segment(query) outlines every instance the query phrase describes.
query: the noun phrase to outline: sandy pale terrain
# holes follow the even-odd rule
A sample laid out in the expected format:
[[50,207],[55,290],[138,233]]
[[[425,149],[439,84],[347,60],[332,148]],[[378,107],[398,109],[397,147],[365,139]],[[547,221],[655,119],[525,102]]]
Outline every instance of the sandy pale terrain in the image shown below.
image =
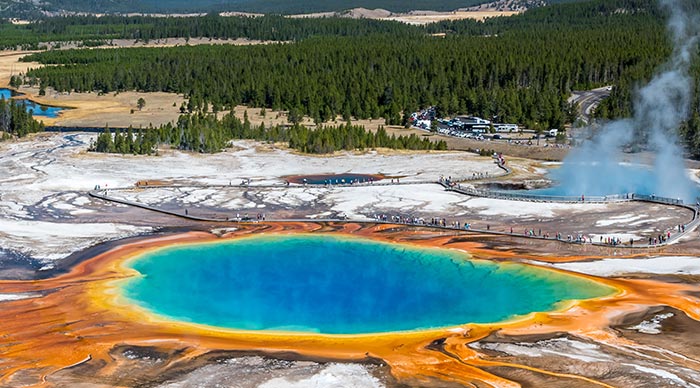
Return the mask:
[[415,25],[423,25],[443,21],[448,21],[468,19],[472,19],[482,21],[488,18],[499,17],[506,17],[521,13],[516,11],[456,11],[444,13],[443,12],[415,11],[413,13],[407,14],[394,15],[381,18],[381,20],[389,20],[402,22]]
[[[156,127],[167,123],[175,122],[181,113],[179,108],[185,100],[184,96],[172,93],[156,92],[127,92],[103,94],[93,92],[87,93],[58,93],[49,88],[43,97],[38,96],[38,88],[22,87],[17,90],[26,94],[28,98],[45,105],[57,106],[69,108],[61,112],[57,118],[46,118],[36,117],[47,125],[52,125],[70,127],[93,127],[102,128],[106,126],[114,128],[124,128],[130,126],[137,128],[152,125]],[[137,101],[143,97],[147,104],[141,111],[137,107]]]
[[[230,39],[208,38],[199,37],[201,38],[167,38],[145,41],[126,39],[113,39],[107,40],[107,44],[104,45],[91,47],[90,49],[96,49],[138,47],[167,47],[203,45],[234,45],[239,46],[278,43],[282,42],[254,40],[245,38]],[[45,42],[44,44],[47,48],[54,49],[66,49],[81,48],[80,42]]]
[[8,87],[12,75],[17,75],[20,73],[24,73],[29,69],[38,67],[43,65],[36,63],[31,63],[19,62],[19,58],[34,53],[31,51],[6,51],[4,52],[0,51],[0,87]]
[[470,19],[479,20],[481,21],[487,18],[506,16],[511,16],[520,13],[520,11],[502,11],[494,9],[462,10],[458,10],[449,12],[427,11],[418,10],[405,13],[395,13],[382,9],[355,8],[346,11],[338,12],[323,12],[306,14],[292,15],[289,17],[298,18],[339,17],[360,18],[393,21],[397,21],[409,24],[418,25],[423,25],[443,21]]

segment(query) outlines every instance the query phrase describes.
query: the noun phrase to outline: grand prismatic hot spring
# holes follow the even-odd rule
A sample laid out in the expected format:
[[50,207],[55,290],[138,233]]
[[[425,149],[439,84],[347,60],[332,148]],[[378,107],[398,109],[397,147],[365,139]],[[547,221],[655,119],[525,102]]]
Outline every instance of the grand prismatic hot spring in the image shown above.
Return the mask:
[[213,242],[176,245],[147,252],[133,258],[126,264],[140,274],[121,283],[121,294],[130,302],[169,319],[232,329],[289,331],[331,334],[360,334],[418,330],[472,323],[498,322],[537,311],[547,311],[563,307],[567,301],[594,298],[612,294],[614,289],[587,279],[519,264],[502,264],[481,260],[472,260],[462,252],[450,250],[389,243],[354,237],[300,234],[259,236]]
[[[560,333],[571,333],[588,341],[603,340],[617,347],[629,344],[627,339],[608,335],[607,327],[624,324],[626,317],[660,305],[673,307],[696,319],[696,285],[670,284],[648,279],[605,279],[513,262],[518,258],[531,261],[534,257],[520,251],[497,251],[483,243],[486,237],[446,234],[427,229],[407,229],[399,225],[292,223],[252,223],[239,225],[236,230],[213,233],[195,231],[136,240],[121,244],[76,265],[70,272],[40,281],[0,281],[3,291],[33,296],[5,303],[0,313],[0,326],[10,339],[3,351],[14,356],[5,366],[6,375],[18,379],[33,372],[38,380],[55,381],[57,386],[72,386],[76,374],[120,386],[138,385],[154,376],[181,376],[181,365],[208,365],[223,357],[247,355],[320,362],[337,361],[388,366],[392,377],[408,386],[444,386],[443,381],[469,386],[518,387],[509,377],[491,373],[496,368],[533,369],[549,378],[548,370],[512,362],[510,357],[493,357],[481,349],[525,335],[545,343]],[[593,379],[564,373],[557,378],[576,379],[570,386]],[[165,362],[152,362],[154,355]],[[144,353],[148,359],[133,357]]]

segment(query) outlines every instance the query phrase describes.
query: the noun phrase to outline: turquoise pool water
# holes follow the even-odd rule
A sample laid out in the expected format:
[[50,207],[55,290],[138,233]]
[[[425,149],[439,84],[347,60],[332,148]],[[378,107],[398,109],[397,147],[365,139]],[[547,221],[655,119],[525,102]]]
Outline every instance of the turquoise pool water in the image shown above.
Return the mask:
[[[32,112],[33,116],[39,117],[43,117],[52,118],[58,117],[59,114],[64,108],[55,107],[42,105],[30,100],[17,100],[22,102],[25,106],[26,110]],[[9,99],[13,96],[10,89],[0,89],[0,98]]]
[[183,245],[160,249],[130,261],[129,266],[143,274],[124,283],[122,293],[127,299],[155,313],[172,319],[228,328],[248,330],[275,330],[345,334],[389,332],[452,326],[461,324],[495,322],[536,311],[549,311],[565,300],[593,298],[611,294],[613,289],[590,280],[517,264],[497,264],[492,262],[470,260],[462,253],[441,249],[418,248],[406,245],[378,242],[366,239],[323,235],[271,235],[204,244]]

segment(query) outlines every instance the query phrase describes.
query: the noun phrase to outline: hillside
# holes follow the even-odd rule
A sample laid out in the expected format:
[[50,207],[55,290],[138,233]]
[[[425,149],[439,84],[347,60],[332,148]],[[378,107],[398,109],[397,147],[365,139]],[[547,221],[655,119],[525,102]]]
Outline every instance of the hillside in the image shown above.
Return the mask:
[[9,18],[34,18],[45,15],[76,13],[167,13],[240,11],[241,12],[293,14],[340,11],[355,8],[379,8],[394,12],[404,12],[416,10],[448,11],[482,5],[488,8],[503,10],[514,9],[522,9],[540,5],[570,1],[572,0],[501,0],[494,2],[481,0],[329,0],[314,2],[299,0],[200,0],[195,2],[182,0],[48,0],[41,2],[29,0],[0,0],[0,17]]

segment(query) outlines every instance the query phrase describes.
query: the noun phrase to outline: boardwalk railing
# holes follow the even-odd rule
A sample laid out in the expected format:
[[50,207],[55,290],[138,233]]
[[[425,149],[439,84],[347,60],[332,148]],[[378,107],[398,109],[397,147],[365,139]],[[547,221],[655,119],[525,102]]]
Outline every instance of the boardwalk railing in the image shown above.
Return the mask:
[[630,201],[634,199],[631,194],[599,196],[562,196],[542,195],[500,191],[477,189],[467,187],[463,187],[458,184],[454,185],[450,185],[446,183],[441,183],[447,190],[456,192],[467,195],[481,197],[500,199],[515,200],[535,202],[589,203],[596,203],[619,202]]
[[[618,245],[612,246],[616,248],[654,248],[664,246],[676,241],[700,225],[700,205],[684,204],[683,200],[656,196],[631,193],[627,194],[600,196],[559,196],[528,194],[520,192],[510,192],[477,189],[470,187],[465,187],[455,182],[460,182],[494,178],[510,174],[511,170],[501,162],[497,164],[504,171],[496,174],[475,174],[470,177],[454,179],[450,181],[442,178],[438,181],[415,181],[367,182],[330,185],[295,185],[281,184],[251,185],[247,184],[237,185],[190,185],[185,187],[200,188],[240,188],[247,189],[323,187],[352,187],[426,184],[439,184],[447,190],[471,196],[509,200],[538,202],[585,203],[601,203],[635,201],[650,202],[683,207],[693,211],[693,218],[685,227],[683,232],[674,233],[671,238],[658,244]],[[214,217],[188,214],[187,210],[168,210],[126,199],[110,196],[108,192],[134,189],[132,186],[122,188],[98,189],[88,192],[92,197],[197,221],[222,222],[258,222],[253,220],[226,217],[218,214]],[[321,222],[349,222],[399,224],[407,224],[415,226],[474,232],[544,240],[555,240],[563,243],[578,244],[585,244],[585,241],[572,240],[568,241],[561,238],[551,238],[534,235],[528,235],[471,228],[467,229],[445,225],[439,225],[391,220],[350,220],[346,218],[310,219],[281,219],[269,220],[265,222],[281,222],[298,221]],[[178,189],[183,187],[178,185],[153,186],[143,185],[136,188],[173,188]],[[612,245],[590,241],[593,245],[602,246]]]
[[[591,241],[593,245],[620,248],[655,248],[667,245],[679,239],[696,228],[700,222],[700,207],[684,204],[682,200],[651,196],[628,194],[620,196],[610,196],[585,198],[585,203],[591,203],[597,201],[644,201],[684,207],[693,211],[693,218],[685,227],[683,232],[674,233],[670,239],[657,244],[617,245],[613,246]],[[318,222],[347,222],[397,224],[405,224],[420,227],[437,228],[449,230],[490,234],[544,240],[549,240],[572,244],[585,244],[585,241],[574,240],[565,240],[561,238],[505,232],[486,229],[465,228],[455,227],[448,225],[438,225],[421,222],[409,222],[398,220],[350,220],[346,218],[330,218],[318,219],[269,219],[264,222],[286,222],[295,221]],[[210,217],[189,214],[186,210],[173,211],[126,199],[110,196],[108,192],[116,192],[132,188],[114,188],[109,190],[99,189],[88,191],[90,196],[104,200],[145,209],[161,213],[197,221],[220,222],[257,222],[261,220],[232,218],[221,215]],[[449,190],[470,195],[477,195],[485,197],[537,201],[581,202],[581,198],[573,197],[540,196],[517,193],[505,193],[492,191],[463,188],[442,181],[436,182]],[[271,186],[243,186],[262,188]],[[208,186],[212,187],[237,187],[235,186]],[[411,182],[414,183],[437,183],[435,182]],[[408,182],[400,184],[412,184]]]
[[634,193],[600,196],[555,196],[549,195],[529,194],[518,192],[509,192],[489,190],[476,189],[468,187],[462,187],[459,185],[450,185],[441,182],[446,189],[468,195],[482,197],[501,199],[516,200],[539,202],[586,203],[603,203],[614,202],[637,201],[643,201],[671,205],[685,206],[691,208],[692,206],[686,205],[682,199],[678,199],[648,195],[643,195]]
[[642,201],[654,202],[657,203],[675,205],[684,205],[684,201],[680,198],[676,199],[651,195],[634,194],[634,199]]

